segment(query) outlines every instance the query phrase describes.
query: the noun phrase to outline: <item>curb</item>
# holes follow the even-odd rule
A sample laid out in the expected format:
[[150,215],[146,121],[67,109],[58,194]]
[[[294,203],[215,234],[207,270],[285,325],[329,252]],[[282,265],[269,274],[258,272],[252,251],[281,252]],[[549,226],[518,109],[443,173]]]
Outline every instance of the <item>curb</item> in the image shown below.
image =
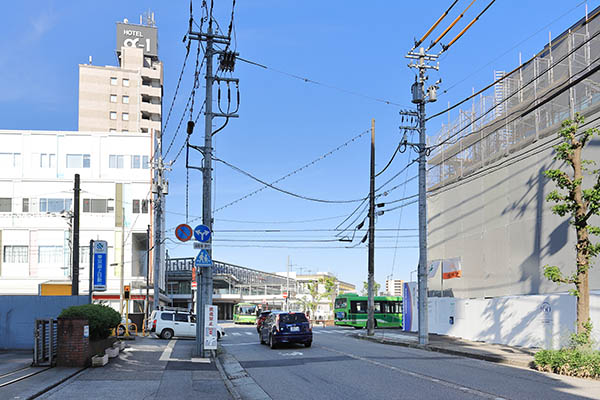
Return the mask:
[[218,356],[219,360],[218,368],[222,369],[225,376],[224,380],[228,389],[232,395],[237,400],[245,399],[252,400],[273,400],[262,388],[246,371],[237,360],[236,358],[222,349],[220,355]]
[[232,396],[234,400],[240,400],[243,399],[227,375],[224,370],[218,355],[217,357],[214,357],[215,364],[226,387]]
[[480,354],[429,345],[423,345],[416,343],[403,342],[386,339],[373,338],[355,334],[354,337],[361,340],[365,340],[383,344],[400,346],[417,349],[454,355],[502,364],[520,367],[531,368],[533,367],[533,361],[527,363],[504,358],[504,357],[487,354]]
[[73,377],[79,374],[88,368],[89,367],[83,367],[77,371],[67,376],[47,387],[39,391],[33,395],[27,398],[27,400],[35,399],[36,398],[44,394],[58,386],[67,381]]

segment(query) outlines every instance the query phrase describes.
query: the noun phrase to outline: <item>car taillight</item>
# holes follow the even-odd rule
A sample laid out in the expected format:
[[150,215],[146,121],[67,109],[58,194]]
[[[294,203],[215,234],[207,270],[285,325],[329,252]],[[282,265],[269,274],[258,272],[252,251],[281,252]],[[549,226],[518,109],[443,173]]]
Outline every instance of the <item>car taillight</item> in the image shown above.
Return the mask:
[[155,329],[156,329],[157,322],[156,318],[153,322],[152,328]]

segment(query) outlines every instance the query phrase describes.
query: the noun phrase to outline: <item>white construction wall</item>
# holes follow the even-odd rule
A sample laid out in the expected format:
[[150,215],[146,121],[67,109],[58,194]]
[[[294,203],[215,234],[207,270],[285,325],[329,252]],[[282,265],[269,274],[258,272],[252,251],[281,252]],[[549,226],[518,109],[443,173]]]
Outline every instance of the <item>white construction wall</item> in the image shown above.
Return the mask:
[[[463,338],[468,340],[517,346],[553,349],[568,345],[571,332],[575,332],[576,316],[576,298],[568,294],[550,294],[545,295],[511,296],[482,299],[468,299],[445,297],[429,297],[428,304],[430,333],[434,333]],[[593,336],[595,343],[595,348],[600,349],[600,290],[590,294],[591,321],[594,325]]]

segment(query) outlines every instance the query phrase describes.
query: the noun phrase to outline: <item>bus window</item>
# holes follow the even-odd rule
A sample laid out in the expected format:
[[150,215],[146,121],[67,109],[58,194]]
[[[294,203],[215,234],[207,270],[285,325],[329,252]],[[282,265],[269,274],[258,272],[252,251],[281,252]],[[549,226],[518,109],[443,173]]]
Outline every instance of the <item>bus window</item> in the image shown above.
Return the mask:
[[367,301],[351,301],[351,313],[367,313]]
[[381,301],[381,312],[384,313],[393,313],[392,309],[391,308],[391,303],[388,301]]
[[338,309],[345,309],[347,306],[347,299],[345,298],[337,298],[335,301],[335,308]]
[[381,313],[382,311],[382,305],[380,301],[375,301],[374,304],[374,312],[377,313]]

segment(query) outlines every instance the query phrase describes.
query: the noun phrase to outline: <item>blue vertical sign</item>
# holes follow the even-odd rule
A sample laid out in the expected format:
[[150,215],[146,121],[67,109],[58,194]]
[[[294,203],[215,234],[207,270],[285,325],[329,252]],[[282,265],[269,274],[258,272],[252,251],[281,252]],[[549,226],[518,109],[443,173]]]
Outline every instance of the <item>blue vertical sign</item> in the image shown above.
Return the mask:
[[93,291],[106,291],[107,271],[107,251],[108,247],[106,241],[100,241],[94,241],[93,246]]

